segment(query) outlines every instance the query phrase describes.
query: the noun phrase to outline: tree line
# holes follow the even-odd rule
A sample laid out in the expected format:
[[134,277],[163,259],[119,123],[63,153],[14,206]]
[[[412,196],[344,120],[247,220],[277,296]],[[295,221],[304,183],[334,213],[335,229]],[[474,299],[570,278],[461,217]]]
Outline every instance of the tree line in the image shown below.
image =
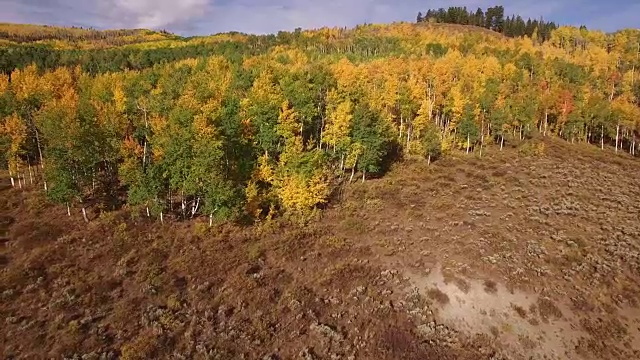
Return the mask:
[[536,133],[637,155],[636,143],[640,134],[640,82],[638,78],[640,31],[629,30],[607,35],[600,32],[567,27],[558,28],[544,44],[527,37],[514,39],[403,24],[362,26],[352,29],[323,29],[266,36],[240,37],[227,46],[247,50],[222,52],[156,62],[142,68],[92,72],[82,64],[49,67],[33,64],[14,69],[0,79],[0,154],[15,187],[40,186],[50,200],[86,215],[88,206],[107,211],[124,205],[163,222],[168,215],[185,219],[204,215],[211,220],[237,218],[264,219],[281,213],[303,218],[327,202],[336,185],[381,175],[394,160],[416,156],[429,163],[452,151],[478,155],[524,141]]
[[419,12],[417,18],[417,23],[426,22],[430,22],[477,26],[492,30],[510,37],[517,37],[526,36],[535,38],[541,41],[545,41],[549,40],[552,32],[559,27],[553,22],[548,22],[541,19],[533,19],[528,18],[526,21],[519,15],[514,15],[505,17],[504,6],[496,6],[490,7],[484,12],[480,7],[474,12],[464,7],[453,7],[428,10],[425,14]]

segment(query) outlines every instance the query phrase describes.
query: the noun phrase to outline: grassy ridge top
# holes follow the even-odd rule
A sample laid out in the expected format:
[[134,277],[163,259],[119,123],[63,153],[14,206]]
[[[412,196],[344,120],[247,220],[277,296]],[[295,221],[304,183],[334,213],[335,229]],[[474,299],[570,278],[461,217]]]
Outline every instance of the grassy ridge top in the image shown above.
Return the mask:
[[43,25],[25,24],[0,23],[0,45],[14,45],[32,43],[36,43],[48,45],[58,48],[100,48],[147,42],[152,42],[164,40],[173,40],[181,37],[168,33],[142,29],[99,30],[74,27],[64,27]]

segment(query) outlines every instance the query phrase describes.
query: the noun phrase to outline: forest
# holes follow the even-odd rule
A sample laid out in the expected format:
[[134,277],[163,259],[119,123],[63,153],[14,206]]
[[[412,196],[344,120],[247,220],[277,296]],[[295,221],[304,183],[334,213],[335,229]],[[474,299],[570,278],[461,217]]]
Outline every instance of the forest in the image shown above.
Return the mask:
[[498,32],[509,37],[518,37],[523,36],[534,37],[542,41],[548,41],[553,31],[559,26],[553,22],[548,22],[541,19],[527,19],[526,21],[519,15],[513,15],[505,18],[505,11],[503,6],[489,7],[485,12],[480,7],[474,12],[469,10],[465,7],[450,7],[447,9],[441,8],[437,10],[428,10],[424,15],[419,11],[417,18],[417,23],[426,22],[430,22],[478,26]]
[[[14,188],[40,187],[51,201],[66,206],[69,215],[82,213],[88,222],[87,208],[107,211],[125,206],[156,219],[208,217],[210,224],[225,219],[267,219],[280,214],[304,219],[327,203],[338,185],[383,175],[392,163],[411,158],[432,162],[450,154],[481,157],[487,152],[525,143],[533,136],[557,137],[572,143],[585,143],[636,158],[640,126],[640,31],[631,29],[608,33],[516,17],[504,19],[503,8],[472,13],[465,10],[430,11],[415,24],[405,23],[296,31],[263,36],[232,33],[186,39],[164,32],[141,30],[103,32],[94,30],[0,24],[0,167],[8,169]],[[483,29],[441,23],[478,25]]]

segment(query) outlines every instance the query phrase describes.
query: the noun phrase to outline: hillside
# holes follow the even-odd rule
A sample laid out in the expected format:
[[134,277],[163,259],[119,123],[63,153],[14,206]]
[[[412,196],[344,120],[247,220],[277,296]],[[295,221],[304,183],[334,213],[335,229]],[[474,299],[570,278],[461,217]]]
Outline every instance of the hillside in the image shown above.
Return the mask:
[[0,357],[106,358],[407,359],[522,359],[526,358],[627,359],[640,355],[637,302],[639,269],[638,186],[640,123],[640,29],[610,33],[509,17],[506,23],[498,6],[483,14],[463,9],[429,11],[421,23],[376,24],[254,35],[231,33],[189,38],[145,30],[97,30],[0,24],[0,237],[5,246],[0,249],[0,315],[4,320]]
[[176,357],[192,358],[303,359],[345,358],[372,359],[543,359],[628,359],[640,356],[640,314],[637,301],[640,289],[639,244],[637,160],[547,138],[543,154],[531,157],[516,149],[491,152],[481,159],[470,157],[449,158],[429,166],[422,162],[409,162],[393,168],[384,178],[344,187],[341,198],[317,220],[302,228],[278,220],[250,227],[226,225],[209,230],[206,221],[157,223],[123,209],[85,225],[80,216],[66,217],[64,209],[42,204],[33,190],[13,190],[4,177],[0,206],[3,233],[0,315],[5,325],[0,343],[1,357],[98,357],[133,359]]

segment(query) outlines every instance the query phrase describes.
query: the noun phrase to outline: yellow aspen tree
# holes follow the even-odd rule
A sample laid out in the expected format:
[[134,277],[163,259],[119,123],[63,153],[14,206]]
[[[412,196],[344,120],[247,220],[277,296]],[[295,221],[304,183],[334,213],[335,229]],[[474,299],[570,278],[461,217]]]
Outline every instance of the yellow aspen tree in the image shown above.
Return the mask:
[[350,100],[343,100],[332,90],[327,97],[327,122],[325,130],[323,134],[323,140],[326,145],[341,157],[341,164],[340,168],[343,169],[345,153],[349,145],[350,141],[349,134],[351,125],[353,118],[353,106]]
[[27,129],[24,123],[17,114],[14,113],[5,119],[2,131],[4,134],[10,138],[9,154],[8,152],[7,157],[9,168],[9,172],[12,186],[15,186],[14,175],[17,175],[19,184],[21,188],[19,168],[20,162],[19,155],[21,154],[21,150],[27,135]]

